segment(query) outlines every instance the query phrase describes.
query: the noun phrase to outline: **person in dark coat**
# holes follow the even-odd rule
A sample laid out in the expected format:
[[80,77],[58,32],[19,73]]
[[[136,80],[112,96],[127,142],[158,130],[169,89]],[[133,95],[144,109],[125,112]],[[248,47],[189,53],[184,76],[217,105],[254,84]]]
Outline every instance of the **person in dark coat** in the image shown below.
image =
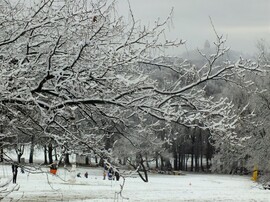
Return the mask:
[[115,173],[115,176],[117,182],[118,180],[119,182],[120,176],[118,169]]
[[12,164],[12,168],[13,178],[13,184],[16,184],[18,169],[18,165],[14,164]]
[[86,177],[84,178],[88,178],[88,172],[85,172],[84,176]]
[[110,167],[108,171],[108,180],[112,180],[113,178],[114,172],[112,167]]

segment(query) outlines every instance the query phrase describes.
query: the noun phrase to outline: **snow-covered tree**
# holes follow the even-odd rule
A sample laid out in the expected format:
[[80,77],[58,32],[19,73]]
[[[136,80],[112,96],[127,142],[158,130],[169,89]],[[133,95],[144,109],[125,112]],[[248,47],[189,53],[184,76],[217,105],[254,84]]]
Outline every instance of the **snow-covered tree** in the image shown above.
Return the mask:
[[[245,78],[251,81],[252,85],[243,85],[242,78],[237,78],[236,81],[237,85],[232,85],[230,82],[223,86],[222,95],[230,98],[236,109],[245,109],[239,115],[240,120],[239,120],[235,131],[238,141],[234,142],[237,144],[231,144],[230,140],[221,143],[215,158],[215,163],[213,170],[230,173],[252,171],[256,167],[260,169],[264,173],[268,173],[269,169],[269,161],[267,160],[269,144],[268,145],[269,135],[269,95],[268,91],[269,85],[269,53],[267,43],[263,40],[258,43],[259,54],[256,57],[258,61],[257,63],[260,67],[260,69],[264,69],[263,74],[255,74],[249,73],[245,74]],[[254,116],[246,116],[252,114]]]
[[[229,49],[224,47],[225,39],[217,34],[217,39],[215,43],[216,53],[211,55],[202,54],[206,62],[202,67],[192,66],[185,61],[170,63],[160,60],[160,56],[166,48],[183,44],[183,41],[169,41],[163,38],[164,27],[170,17],[163,22],[157,21],[153,27],[142,26],[133,16],[130,11],[131,20],[128,24],[116,13],[114,1],[98,0],[89,1],[83,0],[39,0],[24,6],[20,1],[6,1],[1,4],[0,13],[0,107],[10,111],[23,120],[30,120],[20,110],[27,110],[29,114],[36,114],[32,117],[44,136],[54,140],[61,148],[62,154],[77,153],[87,154],[91,152],[102,157],[109,155],[105,148],[105,140],[117,134],[129,140],[129,129],[133,120],[139,118],[144,119],[150,117],[155,121],[149,121],[149,128],[153,128],[160,121],[191,127],[197,127],[210,131],[213,139],[221,141],[225,139],[235,140],[234,130],[239,119],[238,114],[233,105],[227,98],[216,99],[207,95],[204,88],[208,81],[217,80],[233,81],[236,76],[242,76],[246,70],[258,71],[257,64],[241,59],[235,62],[226,61],[222,63],[216,63]],[[144,66],[153,69],[164,69],[175,75],[175,80],[168,81],[167,85],[159,85],[158,79],[154,78]],[[131,134],[141,134],[145,121],[138,121],[138,131]],[[18,128],[20,123],[17,118],[13,120],[13,128]],[[11,120],[4,114],[0,114],[7,121]],[[119,134],[118,126],[123,127]],[[9,134],[8,130],[4,136]]]
[[262,68],[268,70],[262,75],[251,76],[255,84],[253,85],[256,87],[253,94],[249,97],[250,107],[254,112],[257,116],[253,118],[254,127],[245,132],[249,135],[249,139],[244,144],[243,152],[247,157],[247,166],[251,171],[256,166],[261,172],[263,176],[262,180],[266,180],[269,182],[270,177],[269,174],[269,168],[270,164],[269,157],[269,146],[270,132],[269,123],[270,119],[269,114],[269,105],[270,101],[269,90],[269,72],[270,62],[269,45],[266,40],[262,40],[258,42],[258,48],[259,52],[257,58],[258,56],[258,62]]

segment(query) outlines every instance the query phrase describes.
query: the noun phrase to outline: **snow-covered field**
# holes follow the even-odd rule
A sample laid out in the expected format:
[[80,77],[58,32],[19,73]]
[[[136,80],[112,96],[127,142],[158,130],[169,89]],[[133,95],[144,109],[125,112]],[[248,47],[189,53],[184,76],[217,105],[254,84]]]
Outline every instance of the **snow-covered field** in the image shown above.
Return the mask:
[[[18,173],[18,177],[17,182],[20,187],[18,191],[13,192],[2,201],[25,201],[29,202],[34,201],[101,201],[144,201],[166,202],[189,201],[235,201],[239,202],[246,201],[252,202],[257,201],[261,201],[265,202],[270,201],[270,190],[261,189],[260,186],[250,180],[250,177],[246,176],[217,175],[209,174],[196,174],[188,173],[185,175],[173,176],[175,175],[150,174],[150,183],[145,183],[137,176],[127,178],[123,193],[124,199],[119,196],[117,200],[117,193],[120,189],[120,185],[121,181],[117,182],[115,181],[103,180],[102,173],[102,169],[96,168],[86,168],[82,167],[77,169],[76,173],[81,172],[83,177],[77,178],[75,182],[71,182],[72,177],[71,173],[62,168],[58,169],[58,174],[62,179],[52,175],[43,173],[38,174]],[[0,174],[1,178],[11,177],[11,166],[0,166]],[[83,174],[87,171],[90,177],[85,178]],[[10,186],[14,186],[12,183]]]

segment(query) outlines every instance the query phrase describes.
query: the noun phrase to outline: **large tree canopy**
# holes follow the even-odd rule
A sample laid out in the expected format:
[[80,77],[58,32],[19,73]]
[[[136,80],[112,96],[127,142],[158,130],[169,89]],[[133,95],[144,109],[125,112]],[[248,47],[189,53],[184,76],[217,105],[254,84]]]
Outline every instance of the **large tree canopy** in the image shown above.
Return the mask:
[[[224,46],[225,40],[217,34],[217,40],[214,44],[216,49],[216,53],[208,56],[201,53],[206,62],[202,67],[192,66],[186,61],[167,62],[164,58],[160,57],[164,49],[183,44],[183,41],[169,41],[163,38],[164,26],[170,18],[163,22],[157,21],[153,27],[142,26],[133,16],[130,11],[131,21],[127,25],[122,17],[117,15],[115,8],[115,3],[104,0],[87,1],[81,0],[45,0],[35,1],[31,6],[23,5],[19,2],[5,0],[1,2],[0,13],[0,98],[1,120],[18,132],[28,134],[36,130],[64,147],[64,151],[69,150],[80,153],[92,151],[99,153],[104,152],[104,136],[117,133],[131,141],[127,133],[136,134],[133,130],[142,133],[140,125],[150,124],[147,128],[157,128],[161,120],[170,123],[183,125],[187,127],[198,127],[209,130],[214,138],[219,140],[226,139],[234,140],[237,136],[233,132],[237,124],[241,111],[235,111],[232,103],[226,98],[216,99],[205,94],[205,85],[211,80],[233,81],[237,78],[241,78],[245,70],[257,70],[256,64],[241,59],[235,62],[226,61],[222,62],[218,61],[229,49]],[[160,78],[156,75],[168,73],[174,75],[172,79],[166,80],[165,76],[160,86]],[[28,127],[22,129],[21,124]],[[10,134],[3,131],[4,136]],[[243,81],[242,85],[249,85]]]

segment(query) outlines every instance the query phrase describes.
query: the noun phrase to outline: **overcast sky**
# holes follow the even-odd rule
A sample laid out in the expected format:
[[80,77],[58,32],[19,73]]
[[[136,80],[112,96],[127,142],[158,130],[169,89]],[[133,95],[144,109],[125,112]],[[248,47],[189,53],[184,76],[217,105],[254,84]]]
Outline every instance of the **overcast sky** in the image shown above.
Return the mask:
[[[135,17],[137,19],[141,19],[143,23],[147,25],[158,18],[165,19],[169,14],[171,9],[174,8],[173,23],[173,27],[168,31],[167,36],[172,39],[175,38],[188,40],[186,47],[190,50],[203,47],[205,40],[214,41],[215,37],[209,18],[210,15],[218,33],[227,36],[227,45],[231,47],[232,50],[236,50],[245,53],[252,53],[256,51],[256,42],[262,38],[270,41],[270,0],[129,0]],[[118,0],[118,8],[121,12],[126,13],[128,8],[127,0]],[[181,50],[174,50],[173,54],[177,55],[177,51],[185,51],[185,47],[182,47]]]

